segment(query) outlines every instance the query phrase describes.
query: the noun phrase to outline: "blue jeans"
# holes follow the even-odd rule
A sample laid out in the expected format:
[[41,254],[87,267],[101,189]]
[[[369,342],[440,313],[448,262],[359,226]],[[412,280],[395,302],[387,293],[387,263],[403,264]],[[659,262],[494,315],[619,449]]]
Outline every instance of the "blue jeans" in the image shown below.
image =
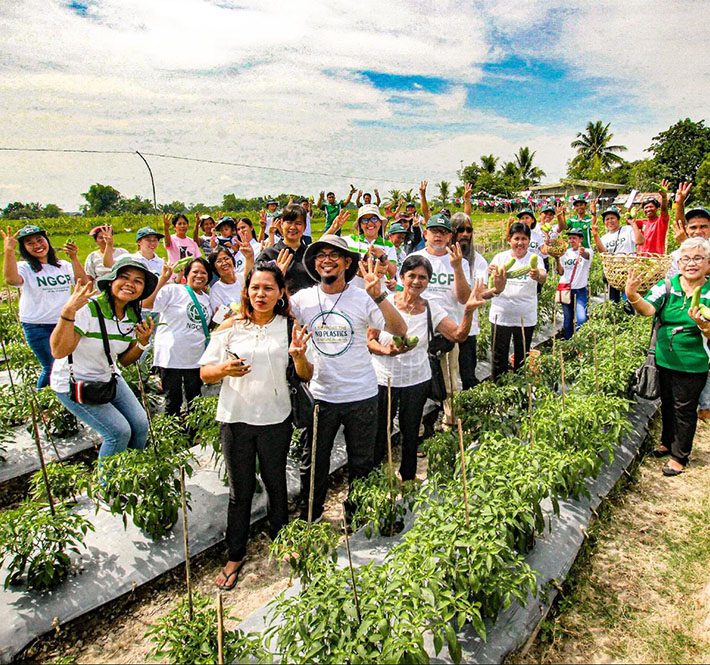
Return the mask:
[[699,399],[699,403],[698,408],[701,409],[706,410],[710,409],[710,374],[709,374],[702,392]]
[[55,324],[48,324],[26,323],[23,322],[22,325],[27,342],[29,346],[37,358],[41,365],[41,372],[38,378],[37,387],[41,389],[49,385],[50,376],[54,360],[50,347],[50,336],[55,327]]
[[[564,319],[564,335],[565,339],[570,339],[574,333],[582,324],[586,322],[588,317],[587,313],[588,291],[587,287],[576,289],[571,290],[571,304],[562,304]],[[576,326],[575,323],[575,313],[576,315]]]
[[116,396],[112,402],[98,405],[76,403],[70,399],[69,393],[57,393],[58,400],[75,416],[102,436],[103,441],[99,454],[99,458],[104,458],[125,451],[128,447],[141,450],[145,448],[149,429],[147,416],[142,406],[123,378],[119,376]]

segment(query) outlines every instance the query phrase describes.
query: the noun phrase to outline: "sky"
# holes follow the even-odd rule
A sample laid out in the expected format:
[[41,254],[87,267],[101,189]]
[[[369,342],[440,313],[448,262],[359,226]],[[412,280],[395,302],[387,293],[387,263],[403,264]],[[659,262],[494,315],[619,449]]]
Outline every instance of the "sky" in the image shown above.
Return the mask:
[[[220,203],[225,192],[248,197],[293,192],[315,195],[325,188],[344,198],[351,183],[362,190],[418,189],[421,180],[428,179],[430,197],[441,179],[458,185],[457,170],[492,152],[509,161],[520,146],[530,146],[549,183],[563,177],[573,152],[570,143],[589,121],[610,122],[615,142],[627,146],[626,159],[642,159],[653,136],[681,118],[706,119],[710,92],[710,60],[707,56],[707,1],[614,0],[554,2],[543,0],[406,1],[282,0],[25,0],[0,4],[0,148],[44,148],[144,152],[269,167],[264,169],[147,157],[155,176],[158,202]],[[28,153],[0,150],[0,208],[12,201],[54,202],[67,211],[78,210],[91,183],[115,186],[123,195],[151,197],[150,180],[145,166],[135,154]]]

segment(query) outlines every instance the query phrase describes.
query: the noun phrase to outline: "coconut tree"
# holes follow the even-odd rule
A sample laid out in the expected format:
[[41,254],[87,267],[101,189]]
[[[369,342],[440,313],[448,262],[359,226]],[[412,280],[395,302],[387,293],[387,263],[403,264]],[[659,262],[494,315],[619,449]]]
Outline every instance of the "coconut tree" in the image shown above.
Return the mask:
[[577,137],[570,145],[577,150],[576,162],[587,164],[592,169],[597,171],[606,170],[624,162],[623,158],[616,154],[627,150],[626,146],[620,145],[610,145],[613,135],[609,130],[610,123],[604,124],[600,121],[593,122],[589,121],[584,132],[578,132]]
[[498,160],[499,159],[492,154],[487,155],[482,155],[480,158],[482,169],[485,172],[491,174],[495,173],[497,165]]
[[450,182],[441,180],[442,181],[436,184],[439,190],[439,198],[442,203],[442,206],[446,204],[450,196]]
[[397,189],[392,189],[388,191],[388,196],[389,200],[391,203],[395,203],[399,200],[402,195],[401,191]]
[[536,151],[532,151],[527,147],[520,147],[517,153],[514,155],[515,163],[517,167],[521,183],[526,188],[539,182],[542,177],[546,175],[544,171],[533,164]]
[[418,195],[414,193],[412,188],[406,191],[401,193],[401,197],[405,203],[417,203],[419,199]]

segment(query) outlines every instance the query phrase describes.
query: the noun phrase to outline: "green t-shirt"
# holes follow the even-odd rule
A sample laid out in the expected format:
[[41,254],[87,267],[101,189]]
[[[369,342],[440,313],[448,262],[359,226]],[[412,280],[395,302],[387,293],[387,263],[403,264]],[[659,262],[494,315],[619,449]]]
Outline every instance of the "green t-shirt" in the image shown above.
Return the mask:
[[[659,312],[660,325],[656,345],[656,362],[658,366],[678,371],[699,373],[708,372],[710,353],[708,342],[702,335],[697,325],[688,315],[691,299],[683,290],[680,283],[680,275],[676,275],[670,281],[670,292],[667,296],[665,280],[659,281],[644,298]],[[701,303],[710,307],[710,279],[701,287]]]
[[337,203],[332,204],[325,202],[320,205],[320,209],[325,211],[326,218],[324,230],[327,230],[331,225],[333,221],[341,211],[344,206],[344,201],[342,200]]
[[591,248],[591,225],[592,217],[588,215],[581,219],[576,215],[569,218],[566,223],[568,229],[576,228],[581,229],[584,233],[582,246],[586,248]]

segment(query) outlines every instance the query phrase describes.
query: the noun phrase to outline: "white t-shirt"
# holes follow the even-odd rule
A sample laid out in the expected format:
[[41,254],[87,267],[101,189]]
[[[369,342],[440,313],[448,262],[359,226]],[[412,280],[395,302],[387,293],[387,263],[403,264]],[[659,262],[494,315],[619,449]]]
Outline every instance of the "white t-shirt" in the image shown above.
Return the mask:
[[19,320],[24,323],[47,324],[56,324],[59,319],[63,307],[71,295],[71,287],[75,282],[72,264],[59,258],[59,267],[44,263],[40,272],[34,272],[28,262],[22,261],[17,263],[18,272],[23,281],[19,303]]
[[[185,286],[178,284],[167,284],[158,292],[151,311],[162,313],[161,322],[167,325],[158,327],[154,343],[154,366],[165,368],[182,369],[193,369],[199,367],[199,360],[205,348],[205,336],[198,312]],[[212,312],[208,295],[195,293],[207,323],[211,320]]]
[[636,253],[636,245],[633,230],[630,225],[623,225],[615,232],[610,232],[603,235],[600,239],[602,243],[605,247],[607,252],[612,253]]
[[[570,283],[574,270],[574,279],[571,284],[572,289],[586,288],[588,284],[590,267],[593,257],[593,251],[588,248],[589,255],[589,259],[580,258],[580,254],[569,248],[560,258],[565,273],[560,278],[560,283]],[[580,259],[575,272],[574,266],[578,259]]]
[[529,246],[529,250],[537,254],[542,258],[547,258],[548,255],[542,252],[538,249],[545,244],[546,240],[543,232],[542,232],[537,225],[534,229],[531,229],[531,236]]
[[227,350],[236,354],[251,366],[251,372],[241,377],[225,377],[222,381],[215,420],[225,423],[243,422],[252,425],[268,425],[282,423],[291,413],[290,393],[286,377],[289,344],[286,317],[276,316],[272,321],[264,326],[253,325],[237,319],[231,328],[214,333],[207,348],[199,359],[199,365],[223,363],[228,360]]
[[[109,273],[113,268],[106,267],[103,262],[103,250],[99,249],[93,251],[85,258],[84,269],[88,276],[95,280]],[[130,254],[127,250],[116,246],[113,251],[113,257],[115,263],[121,256]]]
[[163,258],[155,254],[152,259],[147,259],[138,251],[131,255],[134,258],[142,262],[150,272],[159,277],[160,277],[165,262]]
[[232,284],[228,284],[220,280],[214,283],[210,288],[209,300],[213,313],[222,305],[229,306],[232,302],[240,304],[243,285],[242,276],[237,274],[236,281]]
[[[486,284],[488,280],[488,263],[485,259],[482,254],[476,251],[474,259],[474,264],[471,268],[471,285],[473,285],[476,279],[483,279]],[[475,309],[473,315],[471,328],[468,337],[480,334],[480,329],[478,309]]]
[[[492,298],[489,316],[490,323],[506,326],[520,326],[522,321],[525,327],[537,325],[537,282],[531,278],[528,272],[525,276],[514,279],[508,279],[504,290],[501,294]],[[490,265],[501,266],[507,263],[513,257],[510,249],[493,256]],[[524,257],[516,260],[511,270],[529,265],[533,252],[528,251]]]
[[[457,324],[461,322],[463,315],[464,305],[458,302],[455,291],[454,282],[454,273],[448,253],[442,256],[437,256],[429,253],[426,248],[410,254],[422,256],[428,259],[432,266],[433,272],[428,288],[421,295],[429,301],[437,301]],[[470,287],[471,281],[470,267],[467,260],[463,258],[462,267],[465,278]]]
[[[75,316],[74,330],[81,335],[78,345],[72,353],[74,378],[78,380],[107,382],[111,377],[111,368],[107,361],[103,346],[99,321],[96,312],[96,300],[80,309]],[[120,373],[120,366],[115,360],[116,356],[127,350],[131,342],[135,340],[133,329],[137,319],[131,310],[127,310],[127,314],[118,325],[107,303],[103,302],[104,319],[109,342],[109,349],[118,373]],[[50,386],[56,393],[69,393],[69,370],[67,357],[55,360],[50,379]]]
[[301,325],[307,325],[313,336],[309,343],[309,358],[314,365],[314,375],[309,387],[315,398],[333,403],[344,403],[367,399],[377,395],[377,382],[367,346],[367,327],[383,330],[385,326],[385,319],[379,308],[364,290],[348,285],[344,292],[333,294],[327,294],[318,285],[296,292],[290,299],[292,312]]
[[[235,261],[235,271],[243,276],[245,265],[246,260],[244,256],[240,250],[234,255]],[[252,238],[250,241],[250,244],[254,252],[254,261],[258,257],[261,252],[261,244],[256,240]]]
[[311,223],[311,214],[310,212],[306,212],[306,227],[304,232],[304,236],[310,237],[312,236]]
[[[405,387],[415,385],[431,379],[431,370],[428,358],[428,343],[427,312],[411,316],[399,310],[407,325],[407,337],[418,336],[419,342],[413,349],[401,355],[393,356],[371,355],[372,361],[379,385],[387,386],[387,379],[391,378],[391,387]],[[447,316],[446,312],[437,301],[430,301],[430,307],[432,320],[433,334],[440,323]],[[379,342],[385,346],[390,344],[393,336],[385,331],[380,331]],[[387,297],[394,304],[394,293]]]

